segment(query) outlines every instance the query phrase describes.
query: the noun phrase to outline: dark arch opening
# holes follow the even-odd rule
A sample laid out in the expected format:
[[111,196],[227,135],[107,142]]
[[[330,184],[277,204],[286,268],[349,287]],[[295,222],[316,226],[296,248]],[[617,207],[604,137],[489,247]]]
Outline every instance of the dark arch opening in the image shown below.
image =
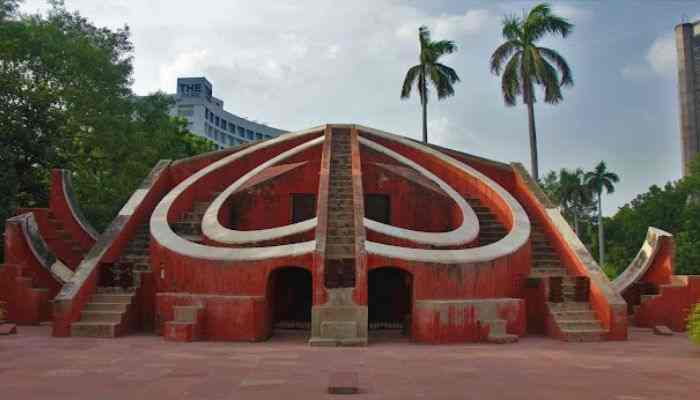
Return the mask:
[[369,271],[368,276],[368,308],[369,330],[373,331],[388,330],[395,330],[410,336],[412,305],[412,296],[413,278],[410,273],[395,267],[383,267]]
[[286,267],[273,271],[270,275],[268,286],[268,296],[270,307],[270,311],[271,323],[273,330],[278,329],[310,330],[312,299],[312,274],[307,270],[300,267]]

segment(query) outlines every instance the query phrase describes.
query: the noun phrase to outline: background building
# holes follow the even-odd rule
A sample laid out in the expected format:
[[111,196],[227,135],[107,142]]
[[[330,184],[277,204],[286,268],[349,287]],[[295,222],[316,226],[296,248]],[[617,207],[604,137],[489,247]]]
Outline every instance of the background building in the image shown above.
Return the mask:
[[689,173],[689,164],[697,155],[700,150],[700,20],[693,23],[683,23],[675,27],[678,56],[678,79],[680,110],[680,120],[683,172],[684,177]]
[[221,148],[236,146],[258,140],[274,137],[286,132],[282,130],[248,120],[228,112],[223,109],[224,104],[223,100],[214,97],[212,85],[205,77],[195,77],[191,78],[177,78],[176,102],[170,113],[188,119],[188,127],[191,132],[214,142]]

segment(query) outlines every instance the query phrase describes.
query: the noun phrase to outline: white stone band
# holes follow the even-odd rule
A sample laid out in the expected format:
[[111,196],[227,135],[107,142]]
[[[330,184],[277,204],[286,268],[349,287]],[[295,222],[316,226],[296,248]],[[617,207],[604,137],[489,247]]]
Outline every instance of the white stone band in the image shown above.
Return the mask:
[[364,218],[364,226],[368,229],[382,234],[416,243],[438,246],[444,246],[459,245],[471,242],[476,238],[479,232],[479,223],[476,214],[463,197],[444,181],[426,169],[409,159],[373,141],[360,137],[359,143],[400,162],[412,168],[439,186],[458,206],[462,215],[462,221],[459,227],[451,231],[445,232],[430,232],[413,230],[396,227],[366,218]]
[[324,127],[317,127],[294,133],[290,133],[253,145],[219,160],[203,168],[184,180],[168,193],[160,202],[151,216],[150,223],[150,229],[153,239],[162,246],[176,253],[193,258],[208,260],[235,261],[252,261],[283,257],[292,257],[313,252],[316,247],[316,240],[284,245],[264,247],[239,248],[217,247],[199,244],[186,240],[175,233],[168,222],[168,215],[171,207],[177,198],[200,179],[210,173],[226,166],[245,156],[259,150],[312,134],[322,134]]
[[202,233],[207,237],[215,242],[229,244],[239,244],[260,242],[273,240],[315,229],[317,223],[317,218],[315,218],[284,226],[266,229],[241,231],[226,228],[220,222],[218,216],[221,208],[225,201],[248,181],[264,170],[274,165],[306,150],[323,143],[325,137],[321,136],[291,149],[261,164],[241,177],[219,194],[206,210],[202,220]]

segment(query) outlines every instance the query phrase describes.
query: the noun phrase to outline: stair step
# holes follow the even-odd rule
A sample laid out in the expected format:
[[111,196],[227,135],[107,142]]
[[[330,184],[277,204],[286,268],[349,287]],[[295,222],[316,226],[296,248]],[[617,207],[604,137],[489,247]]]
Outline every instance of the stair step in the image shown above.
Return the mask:
[[129,303],[98,303],[90,302],[85,305],[84,311],[107,311],[122,312],[126,312],[128,308]]
[[87,311],[85,310],[81,312],[81,322],[121,322],[124,313],[120,311]]
[[117,336],[119,332],[120,322],[85,322],[79,321],[71,324],[71,336],[76,337],[91,337],[112,338]]
[[92,296],[91,302],[96,303],[121,303],[130,304],[132,300],[133,294],[113,294],[99,293]]

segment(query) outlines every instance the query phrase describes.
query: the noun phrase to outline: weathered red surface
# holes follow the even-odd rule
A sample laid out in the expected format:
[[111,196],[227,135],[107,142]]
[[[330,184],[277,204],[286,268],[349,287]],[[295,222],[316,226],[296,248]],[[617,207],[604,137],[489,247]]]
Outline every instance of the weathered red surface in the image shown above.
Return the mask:
[[684,331],[687,326],[687,318],[694,305],[700,303],[700,276],[679,276],[677,283],[670,285],[661,285],[659,295],[642,302],[634,316],[635,323],[640,326],[648,327],[652,327],[656,325],[665,325],[677,332]]
[[634,400],[639,399],[688,400],[700,391],[700,349],[682,335],[667,337],[653,335],[649,330],[632,330],[628,342],[565,343],[541,337],[524,337],[516,344],[499,346],[491,345],[451,345],[423,346],[392,338],[370,337],[370,346],[365,349],[321,348],[308,346],[305,336],[277,336],[266,343],[232,343],[198,342],[182,344],[165,342],[158,336],[135,335],[112,340],[77,338],[66,340],[51,338],[47,327],[23,327],[17,335],[0,337],[2,356],[0,379],[3,399],[160,399],[328,399],[327,388],[330,374],[336,371],[354,371],[358,373],[360,394],[350,397],[386,399],[463,399],[473,395],[481,399],[522,399],[555,400],[602,399]]

